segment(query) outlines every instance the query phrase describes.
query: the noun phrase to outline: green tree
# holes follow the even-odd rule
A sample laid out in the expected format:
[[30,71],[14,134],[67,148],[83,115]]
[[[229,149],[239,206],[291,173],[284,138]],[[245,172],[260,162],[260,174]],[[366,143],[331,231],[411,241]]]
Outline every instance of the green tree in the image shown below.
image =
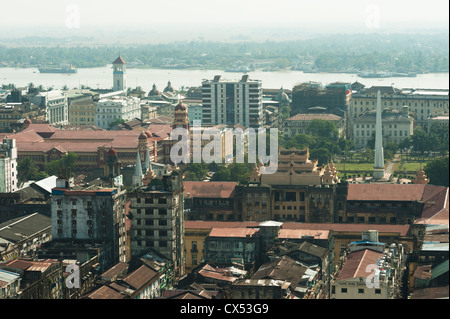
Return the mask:
[[424,171],[425,171],[430,181],[430,184],[442,186],[449,187],[449,156],[440,158],[434,160],[430,162],[424,167]]
[[109,124],[109,129],[112,129],[114,126],[119,125],[125,123],[125,120],[120,118],[118,118],[116,119]]
[[230,170],[228,167],[224,166],[220,166],[211,179],[211,181],[230,181]]
[[72,172],[76,165],[76,161],[78,157],[75,153],[69,151],[68,154],[66,154],[60,159],[52,161],[46,164],[45,169],[46,173],[50,175],[56,175],[60,177],[67,178],[73,176]]
[[29,157],[25,157],[25,158],[19,161],[17,169],[18,169],[18,179],[21,181],[25,182],[31,180],[39,180],[48,177],[47,173],[43,171],[40,171],[39,168],[33,160],[33,159]]
[[331,121],[316,119],[315,119],[311,121],[307,127],[307,132],[312,135],[319,138],[323,138],[330,139],[334,141],[337,141],[338,137],[338,131],[335,123]]
[[318,165],[323,165],[327,164],[330,160],[332,156],[332,153],[326,148],[320,148],[316,149],[312,149],[310,152],[310,158],[313,159],[317,159],[318,161]]
[[415,153],[423,155],[427,152],[429,153],[432,149],[432,144],[430,140],[430,136],[422,129],[420,127],[415,129],[413,136],[411,138],[411,144]]

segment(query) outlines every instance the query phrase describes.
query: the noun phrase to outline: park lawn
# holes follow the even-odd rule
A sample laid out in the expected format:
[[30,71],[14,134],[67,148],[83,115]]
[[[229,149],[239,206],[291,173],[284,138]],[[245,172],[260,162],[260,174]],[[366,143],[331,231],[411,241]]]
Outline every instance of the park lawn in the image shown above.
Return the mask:
[[[410,162],[406,163],[400,163],[395,171],[400,172],[406,171],[411,172],[415,172],[420,170],[420,162]],[[422,166],[424,169],[427,163],[425,161],[423,164],[422,162]]]
[[[345,166],[345,170],[348,171],[359,171],[363,172],[368,171],[373,171],[374,164],[372,163],[346,163]],[[342,163],[338,163],[334,165],[336,166],[337,171],[342,172],[344,171],[344,164]]]

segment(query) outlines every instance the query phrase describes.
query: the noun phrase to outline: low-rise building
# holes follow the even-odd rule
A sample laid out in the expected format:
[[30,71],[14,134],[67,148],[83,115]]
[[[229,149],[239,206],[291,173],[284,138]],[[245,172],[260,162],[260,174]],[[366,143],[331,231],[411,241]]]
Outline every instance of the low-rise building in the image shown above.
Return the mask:
[[15,259],[7,262],[0,262],[0,270],[4,270],[15,273],[20,275],[20,286],[19,291],[15,297],[19,299],[61,299],[63,295],[63,268],[61,263],[55,260],[37,260],[31,261],[19,259]]
[[224,221],[237,220],[238,218],[235,213],[234,202],[235,188],[238,182],[206,182],[184,181],[183,183],[185,195],[185,210],[187,211],[187,215],[186,219],[191,220],[220,220]]
[[37,247],[47,242],[51,241],[51,219],[48,217],[39,213],[33,213],[20,217],[11,219],[1,224],[0,225],[0,261],[7,261],[16,258],[35,257]]
[[209,262],[210,261],[219,264],[232,264],[233,261],[237,261],[245,265],[246,269],[251,269],[255,264],[260,265],[260,257],[261,253],[260,248],[259,228],[213,228],[205,240],[205,261]]
[[336,273],[332,277],[330,299],[397,299],[402,297],[400,288],[405,262],[404,250],[401,244],[397,245],[393,243],[388,247],[381,246],[381,251],[378,249],[368,248],[367,243],[359,249],[352,250],[347,254],[342,257],[342,264],[340,264]]
[[308,134],[308,127],[313,120],[322,120],[329,121],[335,123],[336,127],[338,131],[338,137],[342,137],[345,132],[345,125],[343,117],[334,114],[320,113],[300,113],[302,114],[297,114],[285,120],[283,124],[283,134],[285,138],[290,138],[297,134]]
[[20,282],[21,278],[19,274],[14,272],[3,270],[5,269],[0,269],[0,299],[16,299],[18,295],[20,288]]
[[[398,144],[404,139],[409,138],[413,135],[414,129],[414,119],[409,114],[409,106],[404,106],[399,110],[384,109],[382,112],[382,131],[384,140],[397,143]],[[365,148],[369,140],[370,140],[375,136],[376,112],[375,110],[370,110],[353,119],[353,135],[356,148]]]

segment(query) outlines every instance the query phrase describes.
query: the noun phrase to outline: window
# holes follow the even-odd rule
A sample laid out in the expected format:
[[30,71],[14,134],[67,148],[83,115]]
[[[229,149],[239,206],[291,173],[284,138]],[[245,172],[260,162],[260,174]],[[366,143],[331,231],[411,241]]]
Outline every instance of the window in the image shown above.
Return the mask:
[[381,294],[381,289],[375,289],[375,294]]
[[167,220],[159,220],[159,225],[162,226],[166,226],[167,224]]
[[341,288],[341,293],[347,293],[347,288]]
[[358,294],[364,294],[364,289],[360,288],[359,290],[358,288]]

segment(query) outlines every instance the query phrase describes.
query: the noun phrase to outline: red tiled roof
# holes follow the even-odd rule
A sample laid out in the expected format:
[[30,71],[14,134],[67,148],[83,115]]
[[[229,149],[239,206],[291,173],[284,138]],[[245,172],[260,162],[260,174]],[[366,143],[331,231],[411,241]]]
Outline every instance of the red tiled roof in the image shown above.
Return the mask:
[[419,201],[422,199],[424,191],[426,185],[420,184],[348,184],[348,191],[347,200],[350,201]]
[[118,263],[106,271],[100,276],[103,277],[113,277],[120,273],[129,267],[128,263],[120,262]]
[[342,119],[342,118],[334,114],[317,114],[314,113],[310,114],[297,114],[285,120],[288,121],[310,121],[315,119],[333,121],[337,121]]
[[102,286],[98,289],[87,295],[87,298],[92,299],[123,299],[124,297],[121,293],[113,289],[106,285],[105,285],[103,286]]
[[184,190],[185,197],[188,197],[188,193],[191,198],[199,198],[197,197],[206,198],[233,198],[235,193],[235,188],[238,182],[206,182],[198,181],[200,182],[191,181],[183,182]]
[[198,273],[204,277],[210,278],[222,281],[229,282],[233,282],[238,279],[237,278],[229,275],[227,275],[227,269],[223,268],[214,268],[209,265],[205,265]]
[[448,222],[449,210],[448,211],[449,194],[449,188],[438,188],[439,192],[435,192],[432,194],[425,194],[430,196],[424,197],[425,204],[424,208],[422,212],[421,219],[447,219]]
[[22,131],[25,132],[32,130],[36,132],[37,133],[49,133],[59,131],[59,129],[55,127],[50,124],[35,124],[31,123],[27,128]]
[[380,234],[385,233],[395,233],[401,236],[408,236],[410,233],[411,225],[390,225],[368,224],[352,224],[330,223],[326,224],[316,223],[303,223],[289,222],[287,223],[283,223],[281,227],[283,229],[298,229],[321,230],[331,230],[334,232],[355,232],[359,233],[363,231],[372,230],[377,230]]
[[126,64],[126,63],[123,59],[123,58],[119,56],[113,63],[114,64]]
[[252,237],[260,230],[256,228],[212,228],[212,229],[209,235],[211,237],[239,237],[244,238],[250,236],[248,237]]
[[158,275],[159,274],[148,267],[144,265],[139,268],[133,272],[127,275],[123,280],[125,282],[133,287],[137,290],[143,287],[144,285],[157,278]]
[[383,253],[367,249],[361,250],[352,252],[347,255],[347,259],[344,263],[342,268],[339,273],[336,279],[337,281],[342,280],[360,277],[364,277],[365,278],[372,274],[372,271],[366,272],[367,265],[376,264],[378,260],[382,257]]
[[299,229],[280,229],[280,231],[278,235],[278,238],[285,239],[300,239],[304,236],[311,236],[315,238],[316,239],[328,239],[329,235],[329,230],[319,230]]

